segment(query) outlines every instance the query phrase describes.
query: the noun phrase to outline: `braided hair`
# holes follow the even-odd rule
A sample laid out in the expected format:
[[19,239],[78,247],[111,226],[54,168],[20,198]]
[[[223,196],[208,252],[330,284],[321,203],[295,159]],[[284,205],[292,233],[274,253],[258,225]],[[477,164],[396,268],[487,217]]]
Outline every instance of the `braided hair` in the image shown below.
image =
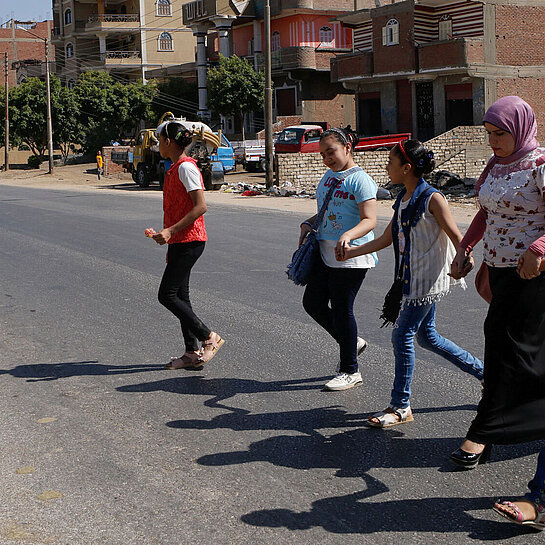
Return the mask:
[[320,137],[320,141],[330,136],[333,137],[344,146],[348,143],[350,143],[351,147],[350,151],[352,152],[359,140],[359,138],[356,132],[352,130],[351,126],[347,124],[347,127],[332,128],[327,130],[322,133]]
[[191,144],[193,137],[192,131],[190,131],[180,123],[173,121],[165,123],[165,124],[161,131],[160,135],[173,141],[181,148],[184,149]]
[[434,170],[435,166],[434,155],[433,151],[426,149],[420,141],[413,139],[409,140],[406,140],[394,146],[393,151],[399,158],[402,165],[408,163],[412,165],[414,174],[418,177],[420,177],[424,174],[428,174]]

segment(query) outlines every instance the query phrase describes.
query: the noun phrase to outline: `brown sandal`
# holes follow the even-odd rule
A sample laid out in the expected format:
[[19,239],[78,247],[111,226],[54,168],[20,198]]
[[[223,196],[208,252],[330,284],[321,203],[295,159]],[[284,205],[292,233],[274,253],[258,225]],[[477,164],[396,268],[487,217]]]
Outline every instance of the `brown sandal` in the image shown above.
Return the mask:
[[170,362],[166,364],[165,368],[171,370],[175,370],[184,368],[188,368],[197,367],[201,365],[201,351],[197,352],[186,352],[183,356],[179,357],[173,357]]
[[211,331],[209,338],[202,343],[203,350],[202,355],[200,359],[200,363],[203,364],[207,363],[215,356],[217,352],[225,342],[217,333]]

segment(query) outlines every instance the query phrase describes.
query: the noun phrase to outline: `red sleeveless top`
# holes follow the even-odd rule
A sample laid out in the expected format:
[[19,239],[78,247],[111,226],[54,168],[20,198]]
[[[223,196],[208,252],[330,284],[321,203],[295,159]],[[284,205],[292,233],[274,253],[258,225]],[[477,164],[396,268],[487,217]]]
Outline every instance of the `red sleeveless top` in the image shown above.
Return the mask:
[[[192,201],[184,185],[180,179],[178,173],[180,165],[184,162],[190,162],[197,166],[195,159],[188,157],[181,157],[176,163],[172,165],[166,174],[163,187],[163,196],[164,228],[170,227],[182,219],[194,206]],[[191,224],[172,236],[168,244],[207,240],[207,235],[203,216],[202,215]],[[204,189],[202,174],[200,175],[201,185]]]

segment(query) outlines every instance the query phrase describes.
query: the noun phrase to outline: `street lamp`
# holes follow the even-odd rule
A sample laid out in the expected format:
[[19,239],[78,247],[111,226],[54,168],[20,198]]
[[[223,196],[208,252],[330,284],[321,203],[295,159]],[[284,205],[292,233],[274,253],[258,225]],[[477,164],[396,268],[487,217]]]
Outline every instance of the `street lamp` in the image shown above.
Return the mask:
[[19,27],[19,29],[27,32],[37,38],[44,41],[45,51],[46,79],[46,91],[47,113],[47,134],[48,144],[49,166],[49,174],[53,174],[53,142],[52,125],[51,102],[50,84],[49,61],[49,40],[38,35],[25,28]]

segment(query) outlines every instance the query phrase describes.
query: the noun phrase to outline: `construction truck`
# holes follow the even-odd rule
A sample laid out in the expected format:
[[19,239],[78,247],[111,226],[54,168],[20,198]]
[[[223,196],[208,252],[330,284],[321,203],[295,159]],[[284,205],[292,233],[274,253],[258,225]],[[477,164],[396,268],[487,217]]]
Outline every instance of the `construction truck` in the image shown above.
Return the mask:
[[[186,150],[186,154],[196,159],[199,168],[202,174],[205,188],[209,190],[219,188],[224,182],[224,171],[222,163],[218,160],[213,160],[212,156],[221,143],[221,133],[215,134],[208,125],[201,122],[191,122],[183,118],[177,118],[170,112],[166,112],[159,121],[158,126],[165,121],[176,121],[193,133],[193,141]],[[140,131],[137,137],[132,154],[128,155],[125,167],[132,175],[133,180],[142,188],[148,187],[152,181],[158,181],[161,188],[162,188],[166,172],[170,166],[170,160],[162,158],[159,153],[159,142],[155,134],[155,129],[145,129]]]

